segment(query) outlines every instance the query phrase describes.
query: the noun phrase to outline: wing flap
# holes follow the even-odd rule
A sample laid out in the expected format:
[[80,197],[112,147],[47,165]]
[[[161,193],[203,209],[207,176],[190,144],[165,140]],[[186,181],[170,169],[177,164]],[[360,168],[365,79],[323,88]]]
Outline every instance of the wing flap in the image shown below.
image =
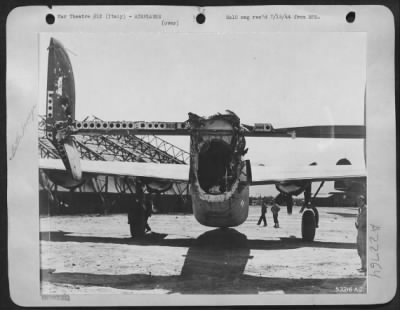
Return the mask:
[[365,167],[359,167],[351,165],[343,166],[331,166],[327,167],[321,166],[288,167],[279,167],[257,166],[252,166],[251,168],[252,172],[252,185],[274,184],[286,181],[298,181],[302,180],[319,181],[332,181],[344,179],[356,179],[365,178],[367,174]]
[[[189,177],[189,165],[175,164],[147,163],[135,162],[107,161],[99,161],[81,160],[81,169],[84,174],[111,175],[141,177],[160,179],[175,181],[188,181]],[[65,171],[66,170],[61,160],[57,159],[45,159],[41,158],[39,166],[41,169]]]

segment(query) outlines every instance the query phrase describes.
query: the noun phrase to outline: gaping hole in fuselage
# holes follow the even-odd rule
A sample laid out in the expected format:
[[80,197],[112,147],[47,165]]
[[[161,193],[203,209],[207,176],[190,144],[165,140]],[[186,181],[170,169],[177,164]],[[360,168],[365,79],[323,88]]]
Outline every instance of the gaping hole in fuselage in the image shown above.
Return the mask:
[[198,170],[198,178],[200,186],[204,191],[210,194],[219,194],[224,193],[230,190],[234,181],[233,172],[234,163],[232,163],[232,151],[230,145],[221,140],[212,140],[203,145],[199,153]]

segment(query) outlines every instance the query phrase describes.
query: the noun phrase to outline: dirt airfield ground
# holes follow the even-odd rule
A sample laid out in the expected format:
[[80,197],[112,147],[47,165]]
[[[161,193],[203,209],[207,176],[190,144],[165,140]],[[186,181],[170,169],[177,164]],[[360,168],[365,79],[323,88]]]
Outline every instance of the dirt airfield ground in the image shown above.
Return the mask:
[[192,215],[173,214],[152,216],[149,221],[153,231],[140,241],[130,238],[126,214],[102,216],[86,215],[41,217],[41,260],[42,294],[122,293],[128,294],[305,294],[366,293],[366,276],[356,270],[361,267],[355,244],[356,234],[354,223],[357,212],[356,208],[320,208],[320,226],[317,231],[314,243],[301,242],[301,216],[296,206],[291,216],[286,214],[286,208],[282,208],[279,217],[281,228],[274,229],[270,209],[267,214],[268,227],[256,226],[260,211],[260,207],[250,207],[249,217],[245,223],[234,229],[215,229],[198,224]]

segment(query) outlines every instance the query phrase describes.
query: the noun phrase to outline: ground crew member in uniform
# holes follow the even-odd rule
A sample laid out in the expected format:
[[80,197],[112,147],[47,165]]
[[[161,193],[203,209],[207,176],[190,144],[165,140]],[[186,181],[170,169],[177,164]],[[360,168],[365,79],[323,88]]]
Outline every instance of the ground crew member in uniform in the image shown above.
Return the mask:
[[359,207],[358,211],[358,215],[356,220],[355,225],[357,229],[357,250],[359,257],[360,255],[361,263],[361,268],[358,270],[361,272],[366,272],[366,232],[367,222],[366,224],[367,216],[367,207],[365,201],[365,197],[361,194],[357,199],[357,206]]
[[151,217],[152,211],[152,200],[150,196],[148,197],[147,197],[144,204],[145,208],[145,232],[151,231],[151,229],[148,223],[148,218]]
[[135,195],[132,206],[128,209],[128,223],[130,227],[131,236],[134,237],[135,233],[135,226],[140,225],[139,221],[143,218],[144,218],[144,203],[143,199],[144,199],[143,185],[141,181],[137,179],[135,186]]
[[263,198],[261,202],[261,214],[259,219],[257,225],[260,225],[261,221],[265,222],[263,226],[267,226],[267,223],[265,215],[266,215],[267,211],[267,205],[266,198]]
[[278,204],[277,204],[275,200],[272,203],[271,211],[273,215],[274,223],[274,228],[279,228],[278,214],[280,210],[280,208]]

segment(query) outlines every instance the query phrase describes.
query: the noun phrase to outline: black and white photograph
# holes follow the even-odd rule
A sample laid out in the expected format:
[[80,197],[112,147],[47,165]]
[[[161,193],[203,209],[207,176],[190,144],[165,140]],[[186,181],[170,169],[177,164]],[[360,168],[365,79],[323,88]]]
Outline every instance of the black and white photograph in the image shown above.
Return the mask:
[[[39,290],[43,300],[68,300],[77,296],[167,296],[222,296],[226,299],[257,295],[261,304],[276,295],[307,296],[368,295],[370,278],[381,278],[377,260],[371,266],[371,237],[378,239],[379,225],[371,225],[368,201],[371,194],[368,143],[370,126],[368,94],[368,34],[358,31],[312,31],[299,27],[297,31],[229,30],[225,28],[200,31],[169,30],[182,27],[183,21],[167,18],[154,10],[138,9],[132,13],[110,14],[94,10],[81,14],[56,14],[56,23],[65,19],[74,25],[72,30],[44,31],[37,34],[37,104],[28,116],[34,119],[36,147],[29,156],[36,156],[38,183],[32,190],[36,192],[39,264],[34,272],[39,275]],[[74,27],[85,21],[137,19],[160,23],[162,31],[84,31]],[[227,11],[222,16],[226,23],[249,19],[249,22],[303,19],[300,13],[239,14]],[[200,13],[194,18],[198,26],[207,25],[207,14]],[[11,156],[19,157],[19,142],[12,145]],[[303,18],[322,19],[318,14],[305,14]]]
[[39,138],[40,166],[40,205],[41,277],[43,294],[106,292],[170,294],[198,294],[339,293],[347,287],[361,293],[366,293],[366,192],[364,107],[365,85],[365,35],[343,33],[295,33],[297,34],[193,35],[181,34],[45,35],[41,37],[41,68],[47,79],[42,108]]

